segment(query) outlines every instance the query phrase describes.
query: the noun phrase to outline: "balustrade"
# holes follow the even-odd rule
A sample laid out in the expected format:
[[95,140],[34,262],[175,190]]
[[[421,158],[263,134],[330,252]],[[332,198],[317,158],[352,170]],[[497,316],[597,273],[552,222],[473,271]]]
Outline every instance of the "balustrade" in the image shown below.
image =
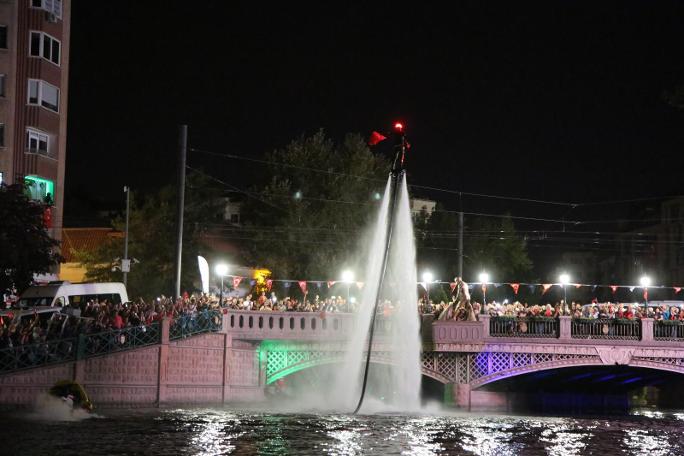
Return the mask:
[[619,340],[641,340],[641,320],[613,319],[591,319],[577,318],[572,320],[571,331],[571,337],[574,339],[596,339]]
[[513,337],[536,338],[559,338],[559,320],[555,318],[537,317],[490,317],[490,337]]
[[663,341],[684,341],[684,322],[680,321],[660,321],[656,320],[654,323],[654,340]]

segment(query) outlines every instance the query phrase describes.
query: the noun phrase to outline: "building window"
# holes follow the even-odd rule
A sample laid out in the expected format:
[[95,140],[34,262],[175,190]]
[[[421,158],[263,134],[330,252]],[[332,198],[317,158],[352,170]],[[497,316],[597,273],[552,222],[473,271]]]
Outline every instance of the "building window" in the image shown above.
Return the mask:
[[45,10],[49,14],[53,14],[56,18],[61,19],[62,17],[62,0],[31,0],[31,7]]
[[6,95],[6,74],[0,74],[0,97],[5,97]]
[[0,147],[5,147],[5,125],[4,123],[0,123]]
[[61,64],[60,63],[61,44],[58,40],[43,32],[35,31],[30,31],[30,44],[29,55],[36,57],[42,57],[57,65]]
[[32,153],[37,153],[43,155],[48,155],[49,145],[49,136],[46,134],[37,130],[31,129],[27,129],[27,152]]
[[7,26],[5,25],[0,25],[0,49],[6,49],[8,48],[8,44],[7,39],[8,38],[7,31]]
[[239,224],[240,222],[240,218],[239,214],[234,214],[236,213],[232,214],[231,215],[230,217],[231,223],[235,224]]
[[4,180],[4,176],[3,172],[0,171],[0,185],[2,185],[4,181],[3,178]]
[[32,200],[44,202],[49,201],[54,201],[54,183],[53,181],[35,176],[25,176],[26,189],[26,193]]
[[42,80],[30,79],[28,81],[28,104],[35,105],[39,105],[57,113],[59,112],[59,98],[60,92],[58,88]]

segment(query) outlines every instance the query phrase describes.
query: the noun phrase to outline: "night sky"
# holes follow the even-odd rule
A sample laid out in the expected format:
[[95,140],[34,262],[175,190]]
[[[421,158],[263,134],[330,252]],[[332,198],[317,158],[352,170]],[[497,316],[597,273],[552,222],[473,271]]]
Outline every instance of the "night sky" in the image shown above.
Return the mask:
[[[189,123],[191,147],[254,157],[284,145],[297,136],[323,128],[336,140],[348,132],[363,133],[385,129],[397,118],[405,121],[412,145],[408,167],[412,184],[478,193],[575,202],[681,194],[684,147],[684,113],[663,102],[662,93],[684,83],[684,2],[546,2],[542,3],[463,1],[446,8],[419,6],[406,7],[392,1],[373,6],[337,2],[299,9],[286,1],[275,7],[253,1],[248,8],[234,2],[78,1],[73,4],[67,169],[67,223],[94,200],[123,205],[124,184],[146,191],[175,181],[178,123]],[[259,178],[258,168],[244,161],[214,159],[191,152],[188,161],[244,189]],[[467,210],[499,211],[507,209],[520,216],[560,217],[567,208],[470,197]],[[422,195],[453,204],[453,194],[421,190]]]

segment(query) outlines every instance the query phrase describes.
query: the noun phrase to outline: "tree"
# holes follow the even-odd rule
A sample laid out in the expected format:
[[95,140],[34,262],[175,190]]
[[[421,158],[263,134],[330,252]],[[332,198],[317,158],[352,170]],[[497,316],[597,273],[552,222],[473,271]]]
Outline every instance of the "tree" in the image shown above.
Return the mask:
[[242,218],[246,228],[255,234],[245,244],[244,261],[251,265],[269,268],[279,277],[296,278],[330,278],[331,268],[354,264],[361,232],[377,214],[378,203],[377,194],[382,194],[389,169],[389,163],[386,158],[371,152],[360,135],[348,134],[340,145],[325,136],[322,130],[310,136],[301,136],[283,149],[268,154],[266,160],[271,163],[264,171],[263,184],[254,188],[242,210]]
[[[504,280],[523,280],[529,277],[532,267],[532,263],[528,255],[525,241],[517,233],[510,217],[490,218],[466,216],[464,231],[464,276],[476,281],[479,271],[486,270],[494,277]],[[455,277],[458,271],[458,213],[450,211],[445,211],[439,203],[432,214],[422,213],[417,215],[415,222],[419,264],[447,274],[447,280]]]
[[466,254],[464,260],[464,267],[471,271],[487,270],[491,276],[505,280],[527,280],[532,269],[532,262],[528,255],[525,241],[516,231],[511,217],[508,215],[500,218],[469,217],[467,228],[468,235],[464,237],[464,250]]
[[0,272],[0,290],[7,290],[14,286],[19,290],[23,290],[31,284],[34,274],[46,273],[53,267],[58,264],[61,258],[56,249],[59,243],[48,235],[43,218],[45,208],[44,204],[30,200],[24,191],[24,186],[16,184],[11,186],[0,185]]
[[[132,198],[129,222],[129,257],[139,261],[131,266],[131,271],[128,275],[128,288],[130,296],[156,297],[161,293],[172,295],[175,265],[177,193],[174,187],[169,186],[163,188],[155,194],[146,196],[140,201]],[[218,192],[207,177],[199,173],[192,173],[187,176],[184,222],[181,290],[192,290],[198,281],[197,255],[202,252],[201,238],[212,222],[212,216],[216,211]],[[118,268],[118,261],[123,255],[125,220],[122,215],[112,220],[112,225],[120,234],[92,252],[77,252],[78,259],[86,267],[88,280],[97,281],[122,281],[122,272]]]

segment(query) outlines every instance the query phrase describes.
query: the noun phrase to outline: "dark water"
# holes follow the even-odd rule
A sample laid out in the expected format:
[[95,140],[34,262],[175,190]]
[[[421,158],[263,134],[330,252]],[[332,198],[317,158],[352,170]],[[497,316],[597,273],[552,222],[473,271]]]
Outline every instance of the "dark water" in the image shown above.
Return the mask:
[[159,410],[99,410],[101,417],[69,422],[44,420],[24,413],[1,413],[0,418],[3,439],[0,449],[2,455],[217,455],[225,454],[248,455],[503,455],[684,455],[684,413],[669,412],[637,411],[623,417],[570,418],[471,414],[354,416],[329,414],[285,414],[261,412],[247,412],[220,408],[188,409]]

